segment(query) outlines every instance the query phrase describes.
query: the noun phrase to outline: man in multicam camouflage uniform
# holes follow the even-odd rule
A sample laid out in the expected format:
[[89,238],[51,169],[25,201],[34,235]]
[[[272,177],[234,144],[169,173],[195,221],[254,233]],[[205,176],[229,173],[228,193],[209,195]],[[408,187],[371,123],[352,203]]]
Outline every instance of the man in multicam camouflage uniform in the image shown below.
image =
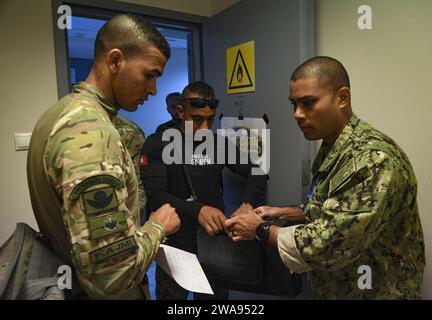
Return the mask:
[[145,134],[138,125],[129,119],[128,119],[118,114],[112,118],[113,124],[119,133],[132,159],[138,184],[138,197],[141,221],[142,223],[146,220],[145,217],[147,199],[141,178],[140,177],[139,167],[140,153],[145,141]]
[[28,156],[27,171],[32,206],[41,232],[49,238],[54,248],[74,269],[82,288],[89,297],[99,299],[138,299],[148,297],[148,289],[143,281],[146,271],[153,259],[161,241],[168,235],[179,229],[180,221],[174,208],[166,204],[150,215],[149,221],[141,228],[138,201],[138,184],[131,157],[123,141],[111,121],[120,107],[132,112],[151,95],[156,95],[156,79],[162,74],[170,52],[169,45],[157,29],[141,17],[130,15],[121,15],[113,18],[103,26],[96,37],[93,67],[86,81],[76,85],[73,93],[66,96],[42,115],[34,129]]
[[[359,118],[352,112],[349,76],[341,63],[331,57],[315,57],[299,66],[291,77],[291,101],[294,106],[294,116],[306,139],[311,140],[324,139],[312,169],[313,181],[306,205],[281,208],[265,206],[257,208],[254,214],[242,215],[226,221],[226,227],[230,229],[234,240],[259,238],[277,247],[284,264],[293,272],[306,272],[311,292],[314,298],[323,299],[419,299],[425,262],[424,241],[416,200],[417,186],[415,175],[407,157],[394,141]],[[267,218],[285,218],[305,223],[285,228],[281,228],[263,220]]]

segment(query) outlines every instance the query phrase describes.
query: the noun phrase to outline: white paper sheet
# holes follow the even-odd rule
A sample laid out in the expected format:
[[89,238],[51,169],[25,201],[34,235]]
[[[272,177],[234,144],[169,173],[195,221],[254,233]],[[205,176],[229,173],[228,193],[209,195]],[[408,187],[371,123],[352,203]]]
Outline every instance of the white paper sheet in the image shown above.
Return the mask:
[[173,247],[161,244],[156,256],[156,261],[160,267],[176,281],[180,286],[189,291],[208,294],[214,294],[206,276],[198,260],[196,255]]

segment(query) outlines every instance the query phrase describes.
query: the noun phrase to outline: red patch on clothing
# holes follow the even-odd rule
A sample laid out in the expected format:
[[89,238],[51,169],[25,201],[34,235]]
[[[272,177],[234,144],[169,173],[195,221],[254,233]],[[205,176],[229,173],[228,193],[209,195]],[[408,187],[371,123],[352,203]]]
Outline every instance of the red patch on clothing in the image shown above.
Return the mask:
[[139,164],[140,166],[144,166],[148,165],[148,159],[146,155],[144,154],[142,155],[141,156],[139,160]]

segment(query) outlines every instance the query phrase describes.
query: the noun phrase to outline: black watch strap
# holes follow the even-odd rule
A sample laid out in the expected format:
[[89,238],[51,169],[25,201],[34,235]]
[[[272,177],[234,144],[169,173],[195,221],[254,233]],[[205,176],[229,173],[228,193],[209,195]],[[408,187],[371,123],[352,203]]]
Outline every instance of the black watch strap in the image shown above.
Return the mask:
[[273,222],[269,221],[263,221],[256,229],[256,239],[263,243],[263,244],[267,244],[268,241],[270,236],[270,226],[274,224]]

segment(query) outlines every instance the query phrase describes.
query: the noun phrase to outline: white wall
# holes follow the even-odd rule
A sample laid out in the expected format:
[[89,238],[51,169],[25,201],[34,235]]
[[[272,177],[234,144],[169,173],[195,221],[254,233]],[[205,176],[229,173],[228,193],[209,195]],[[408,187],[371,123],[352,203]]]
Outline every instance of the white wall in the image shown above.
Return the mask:
[[0,74],[0,106],[1,114],[0,139],[1,160],[0,175],[0,215],[1,219],[0,228],[0,243],[4,242],[14,230],[17,222],[24,221],[36,228],[31,207],[27,185],[26,172],[26,151],[15,152],[13,132],[31,132],[39,116],[51,105],[57,101],[56,77],[50,1],[12,0],[2,1],[0,3],[0,41],[1,45]]
[[[432,1],[428,0],[367,0],[316,0],[316,54],[321,55],[329,55],[341,60],[346,67],[351,78],[354,110],[360,117],[395,139],[408,155],[414,168],[418,182],[418,203],[425,237],[427,262],[422,295],[427,299],[432,299],[432,243],[432,172],[431,167],[432,151],[430,139],[431,133],[432,110],[430,100],[432,69],[431,57],[432,47],[432,38],[430,34],[432,27]],[[373,30],[359,30],[357,26],[357,8],[366,3],[372,8],[373,18]]]

